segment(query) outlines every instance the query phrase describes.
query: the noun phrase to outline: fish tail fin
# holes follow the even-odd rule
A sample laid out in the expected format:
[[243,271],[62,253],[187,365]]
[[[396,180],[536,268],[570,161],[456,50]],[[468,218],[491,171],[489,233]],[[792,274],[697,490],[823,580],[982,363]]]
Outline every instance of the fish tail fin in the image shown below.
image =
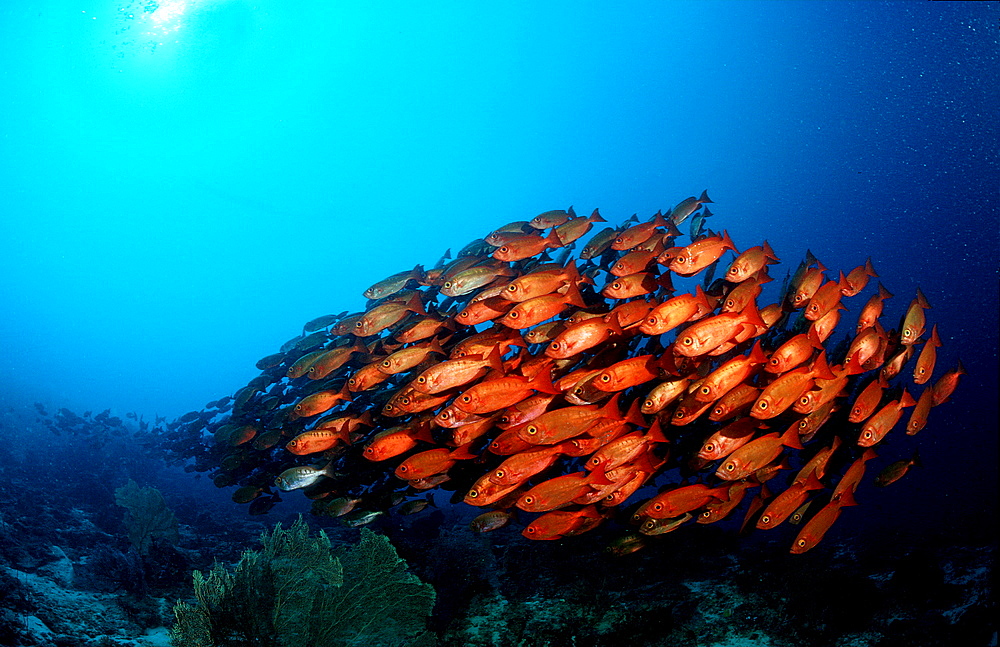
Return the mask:
[[593,223],[600,222],[607,222],[599,213],[599,211],[596,207],[587,221]]
[[699,196],[698,202],[702,204],[707,203],[714,203],[709,197],[707,193],[707,189],[702,192],[700,198]]
[[932,309],[926,298],[923,294],[919,287],[918,287],[916,291],[916,296],[915,300],[917,304],[923,309]]

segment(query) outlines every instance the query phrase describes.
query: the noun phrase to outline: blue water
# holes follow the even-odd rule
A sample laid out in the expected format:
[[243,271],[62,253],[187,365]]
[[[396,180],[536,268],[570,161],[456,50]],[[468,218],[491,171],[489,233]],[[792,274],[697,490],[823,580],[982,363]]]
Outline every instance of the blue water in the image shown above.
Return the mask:
[[[645,218],[707,188],[714,202],[712,228],[726,229],[742,249],[766,239],[791,270],[808,248],[831,270],[849,270],[870,257],[893,298],[885,321],[897,322],[919,285],[943,339],[936,376],[961,359],[969,374],[917,439],[925,465],[903,488],[887,488],[849,512],[859,532],[996,534],[997,424],[998,238],[998,3],[860,2],[650,2],[612,8],[604,3],[348,3],[221,0],[122,1],[56,0],[40,6],[6,3],[0,10],[0,370],[3,405],[22,407],[35,400],[72,408],[176,417],[238,389],[259,372],[253,366],[319,315],[364,308],[363,289],[391,273],[434,261],[502,224],[573,204],[582,215],[596,207],[614,225],[636,213]],[[909,456],[911,444],[887,447],[887,460]]]

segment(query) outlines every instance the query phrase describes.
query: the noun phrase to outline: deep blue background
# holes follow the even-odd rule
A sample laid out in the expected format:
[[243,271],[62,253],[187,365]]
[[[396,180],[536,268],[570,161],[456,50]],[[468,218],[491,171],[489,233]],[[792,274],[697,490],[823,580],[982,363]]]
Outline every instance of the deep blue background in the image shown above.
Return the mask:
[[[582,215],[597,207],[614,224],[637,212],[643,218],[707,187],[714,201],[711,227],[726,228],[741,249],[767,239],[791,270],[808,247],[832,270],[848,270],[871,256],[893,298],[884,321],[895,325],[919,284],[944,339],[937,375],[961,358],[969,372],[952,403],[936,409],[919,440],[928,467],[907,489],[890,489],[877,500],[889,524],[908,517],[914,529],[995,523],[998,299],[998,4],[903,2],[655,2],[610,8],[604,3],[361,3],[207,0],[117,3],[103,0],[54,0],[42,7],[0,7],[0,397],[11,407],[39,400],[58,406],[175,416],[236,390],[257,373],[253,366],[318,315],[362,308],[362,290],[385,275],[436,259],[508,221],[573,204]],[[907,456],[913,443],[907,439],[885,446],[886,459]]]

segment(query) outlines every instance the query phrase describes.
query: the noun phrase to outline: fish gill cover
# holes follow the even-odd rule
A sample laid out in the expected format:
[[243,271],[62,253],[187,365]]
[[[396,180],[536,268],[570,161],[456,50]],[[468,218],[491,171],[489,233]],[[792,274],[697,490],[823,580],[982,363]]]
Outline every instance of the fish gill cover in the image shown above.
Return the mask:
[[[303,490],[316,514],[343,518],[350,525],[364,525],[404,500],[436,489],[482,511],[470,528],[485,533],[517,520],[529,539],[549,540],[585,534],[606,523],[623,531],[606,548],[616,555],[638,550],[658,535],[739,516],[742,530],[783,528],[793,554],[813,548],[847,507],[857,505],[854,493],[866,472],[876,465],[878,448],[888,434],[915,436],[927,423],[932,408],[945,405],[965,371],[960,362],[941,369],[935,357],[941,338],[924,314],[932,305],[921,291],[905,296],[897,325],[889,305],[902,300],[882,284],[872,259],[852,269],[828,265],[808,253],[779,275],[780,254],[764,240],[743,246],[708,227],[726,217],[712,214],[707,190],[655,215],[593,230],[605,220],[596,208],[587,218],[562,208],[498,227],[452,255],[448,249],[433,266],[404,269],[370,285],[366,311],[323,316],[305,323],[301,333],[255,364],[262,373],[241,389],[171,423],[165,446],[189,471],[210,471],[217,487],[237,487],[232,499],[262,514],[280,501],[279,491]],[[902,478],[914,460],[888,464],[877,482],[881,487]],[[410,499],[404,513],[427,505]]]

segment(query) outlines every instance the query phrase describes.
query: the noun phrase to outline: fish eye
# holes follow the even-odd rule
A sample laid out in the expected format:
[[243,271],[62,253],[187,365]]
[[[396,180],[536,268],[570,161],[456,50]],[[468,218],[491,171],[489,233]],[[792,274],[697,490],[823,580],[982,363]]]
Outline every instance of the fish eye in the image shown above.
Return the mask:
[[528,526],[526,530],[527,533],[532,534],[536,532],[536,530],[534,526]]
[[595,456],[591,458],[591,459],[587,462],[596,466],[600,463],[600,458]]
[[904,337],[908,337],[911,336],[911,331],[907,329],[903,331],[903,335]]
[[711,391],[710,387],[706,386],[702,386],[700,390],[701,394],[706,395],[710,395]]
[[446,289],[450,288],[452,286],[452,282],[450,281],[446,281],[443,287]]
[[359,320],[354,325],[356,326],[354,327],[358,329],[362,328],[363,324],[363,322]]
[[872,432],[870,431],[866,431],[863,433],[863,437],[866,439],[870,439],[872,436]]
[[526,433],[530,434],[528,435],[533,435],[537,433],[538,429],[535,425],[531,425],[526,428]]
[[446,420],[452,417],[452,412],[447,410],[444,410],[437,416],[444,420]]
[[601,374],[600,378],[602,382],[607,383],[611,381],[611,376],[608,374]]
[[402,396],[399,401],[401,405],[405,406],[409,404],[411,399],[407,396]]
[[679,419],[684,417],[685,413],[682,409],[677,409],[679,410],[675,411],[674,417]]
[[530,496],[525,496],[524,499],[525,504],[532,504],[534,501],[534,497],[529,495]]
[[773,366],[777,366],[779,363],[779,358],[775,357],[773,357],[769,360],[769,364]]
[[506,246],[502,246],[499,251],[502,253],[506,253],[509,251],[509,247],[505,245]]
[[687,336],[681,340],[682,344],[686,346],[690,346],[693,344],[693,340],[691,337]]
[[556,342],[555,341],[550,343],[550,349],[554,350],[558,350],[560,348],[561,344],[558,342]]
[[619,237],[615,239],[615,243],[618,244],[619,244],[625,241],[624,240],[622,237]]
[[517,319],[518,314],[516,310],[513,310],[508,313],[509,318],[513,319]]
[[294,408],[295,411],[298,412],[302,410],[302,406],[301,404],[297,404]]
[[800,398],[799,402],[803,405],[807,405],[811,402],[811,398],[807,395],[805,395]]
[[731,308],[735,306],[735,301],[732,299],[727,299],[726,304],[727,307]]
[[663,507],[662,503],[660,503],[658,502],[652,506],[654,510],[658,511],[662,509]]
[[654,325],[658,322],[657,321],[655,317],[650,317],[645,321],[650,325]]
[[807,420],[804,419],[798,423],[800,424],[798,425],[799,429],[803,429],[807,428],[808,424]]
[[712,514],[710,510],[706,510],[702,512],[701,515],[704,518],[709,518],[711,515]]
[[469,491],[467,496],[471,498],[475,498],[478,497],[478,491],[474,489],[473,489]]
[[426,382],[426,378],[425,376],[421,376],[417,378],[417,382],[421,384],[423,384]]
[[620,282],[617,281],[612,284],[612,288],[618,290],[619,288],[620,290],[622,286]]
[[471,401],[471,397],[468,395],[463,395],[461,399],[461,401],[467,403]]
[[505,474],[505,470],[497,470],[494,475],[495,477],[499,478],[503,478]]
[[767,515],[765,515],[761,517],[761,522],[765,524],[768,524],[770,521],[770,517]]
[[374,453],[374,449],[371,447],[366,447],[363,453],[367,455],[373,454]]
[[726,471],[730,472],[734,471],[736,467],[735,463],[730,462],[725,465],[725,467]]
[[799,539],[796,543],[797,546],[800,547],[805,547],[806,545],[806,541],[803,539]]
[[766,410],[768,408],[768,404],[766,400],[761,400],[761,401],[757,403],[758,408],[762,410]]
[[406,472],[408,469],[406,465],[405,464],[401,464],[398,469],[402,472]]
[[716,449],[715,448],[714,444],[710,443],[705,445],[704,450],[708,452],[712,452]]
[[381,366],[385,367],[387,368],[391,366],[391,362],[388,360],[383,360],[385,361],[381,362]]
[[925,373],[925,369],[923,368],[919,368],[918,371],[919,374],[922,375]]
[[716,415],[722,415],[725,413],[725,409],[722,407],[718,407],[713,410],[713,414]]
[[643,403],[643,408],[652,408],[655,404],[653,400],[652,399],[648,399]]

